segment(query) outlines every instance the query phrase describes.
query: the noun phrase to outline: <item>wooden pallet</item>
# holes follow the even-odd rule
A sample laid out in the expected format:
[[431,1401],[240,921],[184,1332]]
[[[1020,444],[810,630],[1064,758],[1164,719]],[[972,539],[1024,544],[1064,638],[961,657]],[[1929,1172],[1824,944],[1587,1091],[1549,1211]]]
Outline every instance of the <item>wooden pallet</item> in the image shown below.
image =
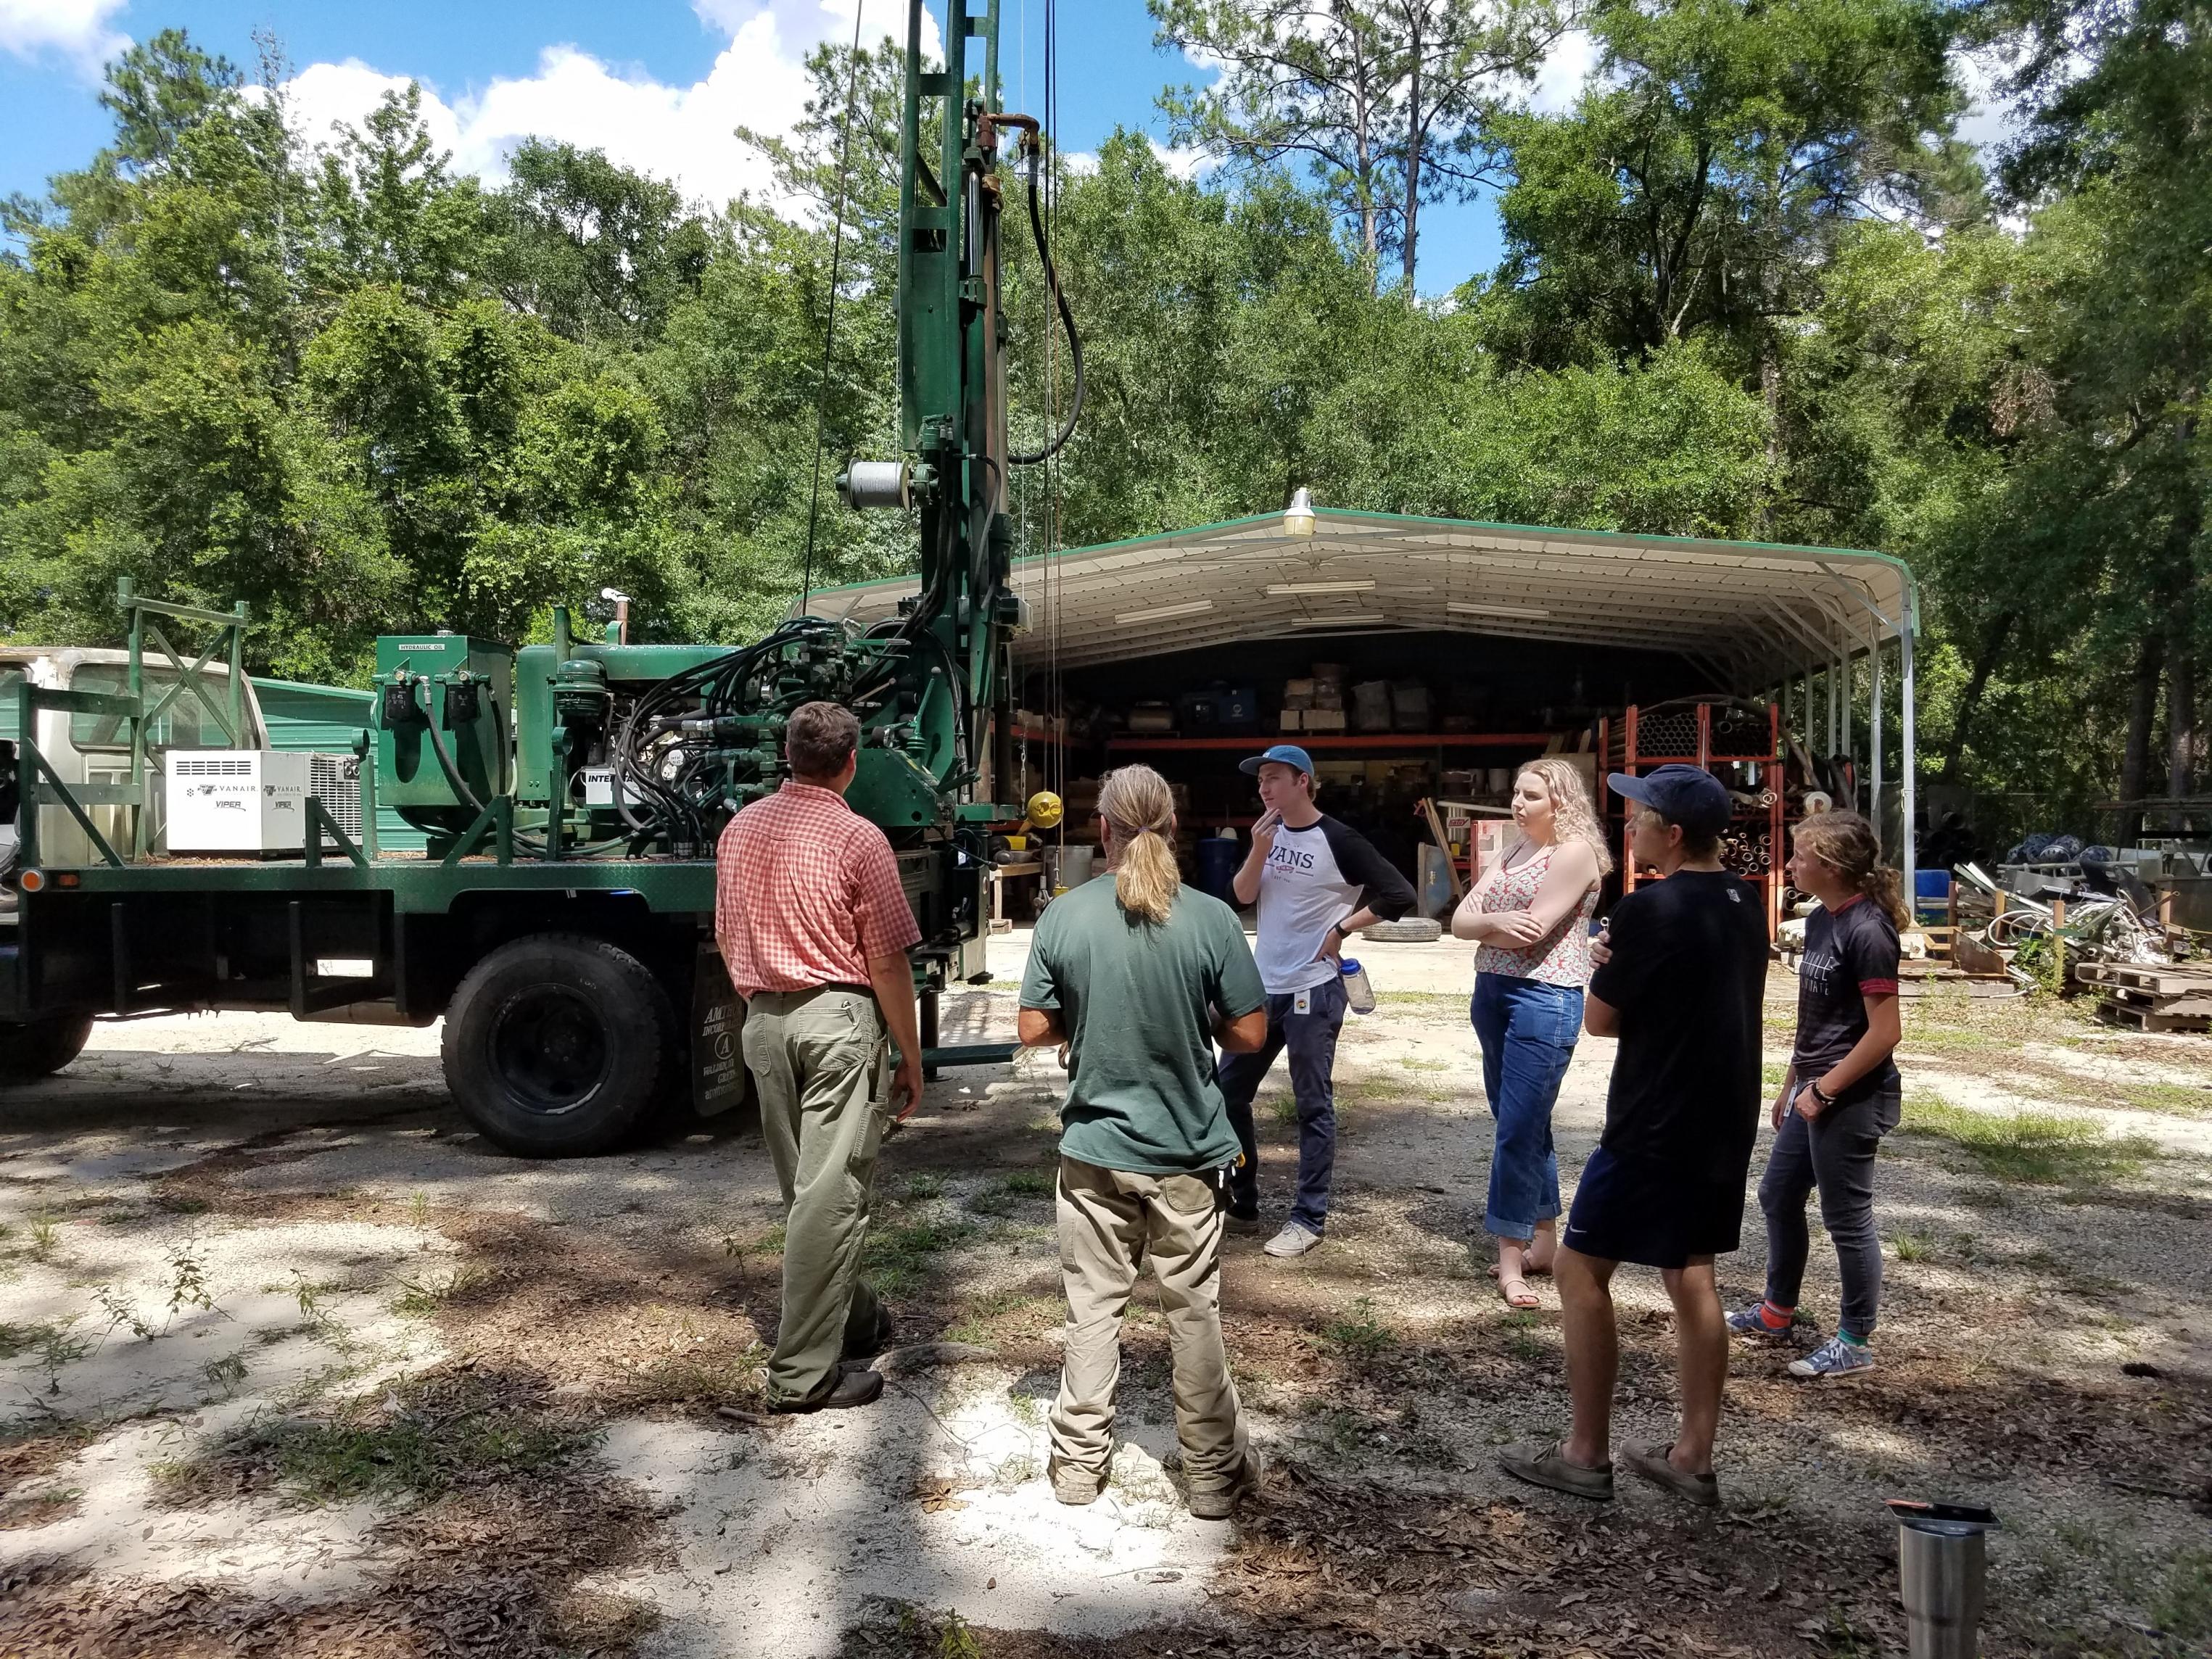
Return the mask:
[[2175,1015],[2128,1003],[2108,1000],[2100,1003],[2098,1016],[2109,1024],[2128,1026],[2148,1033],[2212,1033],[2212,1015]]
[[2075,976],[2079,981],[2111,988],[2123,987],[2160,998],[2194,995],[2212,995],[2212,969],[2190,965],[2144,965],[2082,961],[2075,967]]
[[2212,983],[2207,983],[2203,991],[2195,994],[2164,996],[2129,985],[2113,984],[2102,987],[2106,1000],[2125,1006],[2148,1009],[2159,1014],[2185,1018],[2212,1017]]

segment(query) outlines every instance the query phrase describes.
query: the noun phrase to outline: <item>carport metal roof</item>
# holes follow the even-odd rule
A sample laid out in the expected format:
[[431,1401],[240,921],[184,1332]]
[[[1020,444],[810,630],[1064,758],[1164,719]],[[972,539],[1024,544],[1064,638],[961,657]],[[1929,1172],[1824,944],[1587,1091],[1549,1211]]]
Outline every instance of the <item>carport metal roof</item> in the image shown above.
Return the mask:
[[[1901,673],[1902,823],[1913,823],[1916,769],[1913,649],[1919,603],[1911,570],[1895,557],[1863,550],[1549,528],[1318,508],[1311,535],[1292,534],[1279,512],[1016,561],[1011,583],[1029,605],[1031,627],[1013,645],[1017,670],[1060,669],[1257,640],[1437,630],[1676,653],[1714,675],[1717,689],[1778,697],[1812,742],[1823,700],[1829,753],[1852,750],[1855,661],[1866,659],[1870,714],[1869,770],[1881,823],[1885,646],[1895,640]],[[892,616],[919,580],[911,577],[818,591],[805,607],[811,614],[868,624]],[[1909,832],[1899,849],[1911,892],[1912,845]]]
[[[1014,646],[1018,668],[1072,667],[1252,640],[1419,630],[1521,637],[1678,653],[1702,665],[1724,686],[1747,693],[1845,661],[1901,635],[1914,613],[1911,575],[1899,561],[1867,551],[1522,526],[1316,508],[1314,534],[1291,535],[1279,513],[1017,561],[1012,583],[1029,603],[1032,627]],[[913,577],[819,591],[807,607],[813,614],[872,623],[890,616],[918,584]]]

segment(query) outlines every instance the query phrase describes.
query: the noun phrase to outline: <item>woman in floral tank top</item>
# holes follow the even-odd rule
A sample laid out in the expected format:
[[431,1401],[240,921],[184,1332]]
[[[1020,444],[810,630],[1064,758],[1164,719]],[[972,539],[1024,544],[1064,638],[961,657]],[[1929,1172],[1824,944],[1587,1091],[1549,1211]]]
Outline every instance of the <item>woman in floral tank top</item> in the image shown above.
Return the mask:
[[1591,974],[1588,924],[1611,861],[1582,775],[1565,758],[1547,756],[1522,768],[1516,781],[1512,812],[1522,837],[1465,898],[1452,919],[1453,935],[1479,942],[1471,1017],[1482,1055],[1486,1093],[1497,1126],[1484,1227],[1498,1242],[1498,1261],[1492,1271],[1509,1306],[1529,1310],[1540,1305],[1525,1279],[1548,1272],[1557,1247],[1555,1223],[1561,1208],[1551,1120],[1557,1094],[1582,1028],[1583,989]]

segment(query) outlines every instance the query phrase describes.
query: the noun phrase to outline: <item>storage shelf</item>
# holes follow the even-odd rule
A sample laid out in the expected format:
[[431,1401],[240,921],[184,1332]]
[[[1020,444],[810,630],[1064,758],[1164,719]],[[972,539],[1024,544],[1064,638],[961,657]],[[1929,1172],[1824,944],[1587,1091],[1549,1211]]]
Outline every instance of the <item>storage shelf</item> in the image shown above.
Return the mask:
[[1542,745],[1552,741],[1552,733],[1405,733],[1401,732],[1340,733],[1265,732],[1237,737],[1186,737],[1125,734],[1109,739],[1108,750],[1139,750],[1164,751],[1237,750],[1255,751],[1279,744],[1291,744],[1311,750],[1362,749],[1411,749]]

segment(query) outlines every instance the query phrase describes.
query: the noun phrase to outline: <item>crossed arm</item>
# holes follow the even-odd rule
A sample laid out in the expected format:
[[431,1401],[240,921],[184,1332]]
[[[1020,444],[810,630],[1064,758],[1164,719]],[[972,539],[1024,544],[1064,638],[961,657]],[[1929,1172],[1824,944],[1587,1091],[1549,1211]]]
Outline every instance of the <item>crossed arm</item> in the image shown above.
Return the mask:
[[1600,876],[1595,854],[1587,844],[1577,840],[1560,846],[1554,853],[1532,904],[1525,910],[1486,912],[1482,908],[1481,897],[1498,872],[1494,870],[1463,899],[1452,918],[1451,929],[1454,937],[1510,948],[1532,944],[1549,934],[1565,918],[1577,908]]

